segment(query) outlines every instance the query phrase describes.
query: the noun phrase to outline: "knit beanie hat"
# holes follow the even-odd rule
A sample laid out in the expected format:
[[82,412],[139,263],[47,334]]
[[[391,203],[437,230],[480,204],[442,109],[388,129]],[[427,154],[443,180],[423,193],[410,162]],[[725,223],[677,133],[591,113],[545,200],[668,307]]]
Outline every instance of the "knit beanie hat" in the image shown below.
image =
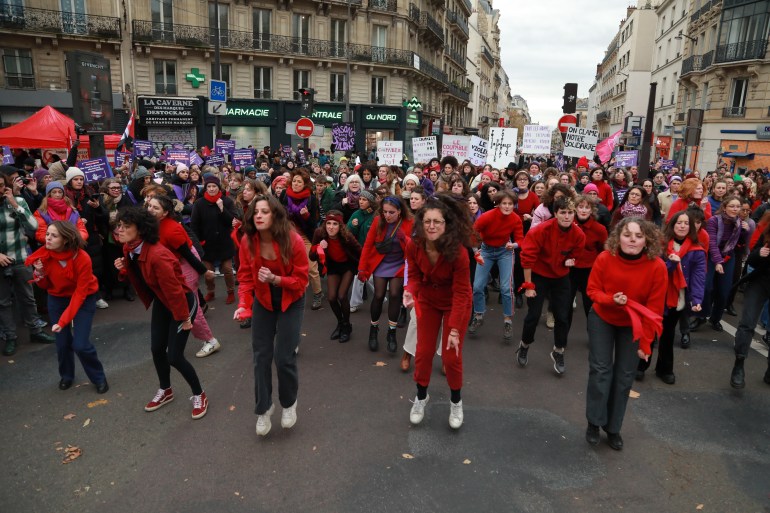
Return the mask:
[[176,166],[176,170],[175,171],[177,174],[183,171],[188,171],[189,173],[189,168],[186,164],[182,163],[178,163]]
[[584,156],[578,160],[577,166],[578,168],[581,167],[589,168],[589,163],[588,159]]
[[85,179],[85,175],[79,168],[75,167],[71,167],[67,169],[65,176],[65,184],[68,184],[74,177],[78,176],[83,177],[84,181]]
[[50,176],[50,172],[46,169],[40,168],[41,169],[37,169],[33,172],[33,176],[37,182],[41,182],[45,176]]
[[51,181],[46,187],[45,192],[46,196],[48,196],[52,190],[56,189],[60,189],[64,192],[64,188],[60,181]]
[[681,183],[683,180],[681,176],[679,175],[672,175],[668,180],[669,184],[674,181],[677,181]]
[[582,193],[587,194],[591,192],[595,192],[598,194],[599,191],[597,185],[593,183],[588,183],[584,188]]
[[211,174],[206,174],[204,178],[204,186],[206,186],[209,184],[214,184],[219,188],[221,188],[221,183],[219,179],[215,175]]
[[271,188],[275,191],[276,186],[279,185],[283,187],[285,189],[287,184],[287,180],[285,176],[282,175],[277,177],[273,180],[271,184]]
[[360,193],[360,198],[364,198],[368,200],[371,204],[373,204],[375,200],[374,196],[370,191],[366,190],[362,190]]
[[405,186],[408,180],[409,182],[410,180],[414,182],[415,186],[420,185],[420,181],[418,177],[414,174],[410,173],[405,176],[402,183]]
[[65,167],[63,161],[57,161],[49,166],[48,171],[50,173],[54,180],[65,179]]
[[133,176],[134,181],[135,180],[149,176],[151,176],[149,172],[145,167],[141,166],[139,166],[135,172]]

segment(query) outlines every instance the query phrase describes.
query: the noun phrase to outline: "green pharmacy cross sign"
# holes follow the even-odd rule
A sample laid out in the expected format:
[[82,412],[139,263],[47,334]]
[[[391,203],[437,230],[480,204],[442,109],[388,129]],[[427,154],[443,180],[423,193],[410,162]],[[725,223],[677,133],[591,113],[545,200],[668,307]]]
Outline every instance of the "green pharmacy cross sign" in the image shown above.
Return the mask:
[[416,96],[413,96],[411,100],[407,101],[404,102],[403,106],[410,109],[414,112],[416,112],[420,110],[422,110],[422,105],[421,103]]
[[186,81],[191,82],[193,88],[199,88],[201,83],[205,82],[205,75],[199,71],[199,68],[192,68],[190,73],[187,73],[185,77]]

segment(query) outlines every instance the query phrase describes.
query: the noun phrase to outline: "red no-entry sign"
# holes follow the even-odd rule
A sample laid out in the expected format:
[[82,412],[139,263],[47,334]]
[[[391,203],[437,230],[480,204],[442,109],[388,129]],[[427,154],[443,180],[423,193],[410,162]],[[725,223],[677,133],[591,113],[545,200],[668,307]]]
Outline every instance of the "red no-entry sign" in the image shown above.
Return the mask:
[[567,133],[569,126],[577,126],[577,116],[571,115],[565,115],[560,118],[558,124],[558,130],[562,133]]
[[303,139],[306,139],[312,136],[315,127],[313,121],[309,118],[300,118],[297,122],[295,128],[295,132],[297,136]]

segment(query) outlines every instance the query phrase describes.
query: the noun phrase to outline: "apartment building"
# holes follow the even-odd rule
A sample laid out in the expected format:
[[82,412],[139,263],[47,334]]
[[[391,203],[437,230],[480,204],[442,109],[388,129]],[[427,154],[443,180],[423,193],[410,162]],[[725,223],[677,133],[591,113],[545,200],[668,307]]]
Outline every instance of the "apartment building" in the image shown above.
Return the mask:
[[474,85],[471,105],[475,123],[482,137],[487,137],[490,126],[498,126],[502,111],[499,104],[501,99],[499,90],[502,84],[500,57],[500,37],[499,22],[500,14],[499,10],[494,8],[491,0],[475,0],[473,13],[470,19],[471,34],[468,46],[469,55],[473,62],[468,66],[470,79]]

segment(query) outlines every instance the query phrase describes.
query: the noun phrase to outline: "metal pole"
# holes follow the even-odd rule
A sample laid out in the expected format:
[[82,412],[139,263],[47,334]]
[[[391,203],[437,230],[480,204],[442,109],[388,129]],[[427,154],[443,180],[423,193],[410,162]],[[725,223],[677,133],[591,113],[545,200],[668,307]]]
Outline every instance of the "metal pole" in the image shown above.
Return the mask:
[[351,0],[348,0],[347,11],[347,18],[345,39],[346,63],[345,103],[345,112],[343,116],[343,122],[351,122],[350,115],[350,93],[351,87],[350,83],[351,79],[350,48],[350,43],[349,41],[352,27],[351,26],[352,22],[351,17]]
[[[220,80],[221,76],[220,51],[220,33],[219,0],[215,0],[214,4],[215,8],[215,27],[216,25],[215,34],[216,34],[214,47],[215,55],[214,69],[212,75],[214,80]],[[215,139],[221,138],[222,130],[221,116],[215,116]]]
[[657,82],[650,83],[650,90],[647,109],[647,114],[643,136],[640,160],[639,164],[638,175],[640,179],[650,178],[650,170],[651,138],[653,127],[654,108]]

